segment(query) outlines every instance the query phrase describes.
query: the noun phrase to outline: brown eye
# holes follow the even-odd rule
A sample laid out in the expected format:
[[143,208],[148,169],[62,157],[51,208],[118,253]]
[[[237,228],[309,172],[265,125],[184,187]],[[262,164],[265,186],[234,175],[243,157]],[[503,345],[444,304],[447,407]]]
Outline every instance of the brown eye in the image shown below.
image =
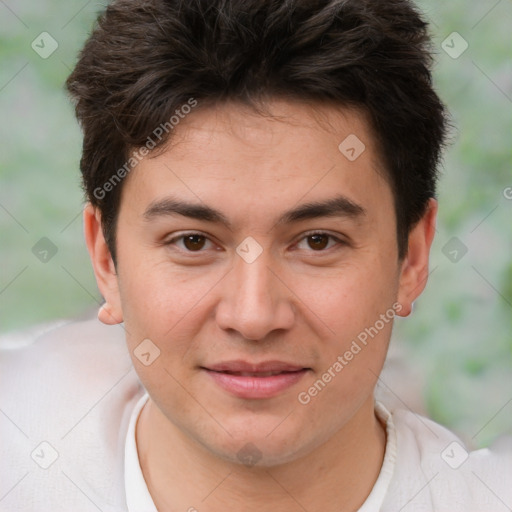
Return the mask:
[[327,232],[317,231],[303,233],[303,236],[297,245],[296,248],[303,251],[322,253],[317,255],[329,254],[337,249],[341,249],[345,246],[347,246],[347,242]]
[[199,232],[188,232],[175,237],[165,242],[164,245],[176,250],[182,254],[201,253],[206,253],[210,250],[215,248],[215,246],[208,236]]
[[328,235],[324,234],[316,234],[312,235],[308,235],[308,243],[309,247],[315,250],[320,250],[325,249],[325,248],[328,244],[329,238],[332,238]]
[[191,251],[196,251],[200,250],[204,247],[206,238],[202,235],[196,234],[191,235],[183,236],[183,243],[186,248]]

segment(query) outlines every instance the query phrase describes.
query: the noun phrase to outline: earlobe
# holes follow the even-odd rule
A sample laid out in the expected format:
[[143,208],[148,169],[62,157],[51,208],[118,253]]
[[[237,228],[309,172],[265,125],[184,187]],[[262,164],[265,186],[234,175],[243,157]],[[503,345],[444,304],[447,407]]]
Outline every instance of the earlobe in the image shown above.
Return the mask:
[[115,325],[120,323],[123,321],[122,318],[118,318],[114,313],[110,304],[106,302],[100,308],[98,312],[98,319],[103,323],[109,325]]
[[402,306],[399,316],[408,317],[412,311],[412,304],[422,292],[425,287],[428,278],[429,268],[429,257],[431,245],[435,234],[435,226],[437,211],[437,201],[431,197],[426,212],[420,220],[413,228],[409,234],[408,243],[408,250],[401,267],[398,297],[398,301]]
[[101,223],[101,212],[88,202],[83,211],[84,231],[86,243],[88,249],[99,290],[102,295],[105,299],[106,303],[102,305],[98,313],[98,319],[109,326],[123,322],[118,283],[118,278],[114,264],[108,247],[104,238]]

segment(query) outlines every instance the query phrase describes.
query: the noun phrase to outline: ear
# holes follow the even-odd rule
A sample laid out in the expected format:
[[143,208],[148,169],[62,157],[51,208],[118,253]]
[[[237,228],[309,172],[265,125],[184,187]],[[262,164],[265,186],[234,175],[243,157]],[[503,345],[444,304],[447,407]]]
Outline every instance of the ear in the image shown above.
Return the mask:
[[426,212],[420,220],[413,228],[409,234],[408,241],[408,251],[402,263],[399,282],[398,301],[402,306],[402,310],[398,314],[401,316],[408,316],[412,310],[412,304],[417,297],[421,294],[425,287],[428,278],[429,268],[429,257],[431,245],[434,237],[438,205],[437,200],[430,198]]
[[113,325],[123,322],[122,315],[117,273],[109,250],[103,235],[101,224],[101,215],[100,211],[88,202],[83,211],[83,216],[85,240],[93,267],[98,287],[106,302],[99,310],[98,317],[105,324]]

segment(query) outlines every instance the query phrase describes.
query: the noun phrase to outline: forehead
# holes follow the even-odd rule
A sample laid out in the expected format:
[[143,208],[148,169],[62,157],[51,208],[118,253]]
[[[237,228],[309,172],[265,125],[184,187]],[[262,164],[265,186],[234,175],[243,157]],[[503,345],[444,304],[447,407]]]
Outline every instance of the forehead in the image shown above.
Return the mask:
[[337,194],[342,194],[355,203],[364,204],[371,214],[377,204],[383,209],[392,207],[391,191],[376,149],[376,145],[366,118],[359,112],[323,105],[312,105],[280,101],[270,104],[267,113],[262,115],[240,105],[230,104],[196,110],[177,125],[167,146],[145,157],[130,174],[124,186],[122,207],[137,211],[141,216],[149,204],[169,194],[196,202],[203,201],[240,217],[275,212],[303,202],[324,200]]

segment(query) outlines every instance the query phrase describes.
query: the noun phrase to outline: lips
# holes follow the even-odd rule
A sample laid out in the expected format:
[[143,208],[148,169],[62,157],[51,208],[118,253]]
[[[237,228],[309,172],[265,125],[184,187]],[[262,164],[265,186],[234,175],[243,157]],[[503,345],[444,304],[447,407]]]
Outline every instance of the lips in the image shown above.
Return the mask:
[[256,364],[239,360],[201,367],[220,388],[239,398],[254,399],[271,398],[286,390],[298,382],[310,368],[305,367],[280,361],[268,361]]
[[289,373],[289,371],[282,371],[254,372],[238,372],[228,371],[224,371],[220,373],[225,373],[227,374],[248,377],[248,376],[259,377],[268,377],[281,374],[282,373]]
[[240,360],[234,360],[213,365],[209,365],[206,369],[219,372],[234,374],[243,374],[259,376],[268,376],[264,374],[277,374],[285,372],[291,372],[303,370],[305,367],[280,361],[269,361],[258,363],[251,363]]

